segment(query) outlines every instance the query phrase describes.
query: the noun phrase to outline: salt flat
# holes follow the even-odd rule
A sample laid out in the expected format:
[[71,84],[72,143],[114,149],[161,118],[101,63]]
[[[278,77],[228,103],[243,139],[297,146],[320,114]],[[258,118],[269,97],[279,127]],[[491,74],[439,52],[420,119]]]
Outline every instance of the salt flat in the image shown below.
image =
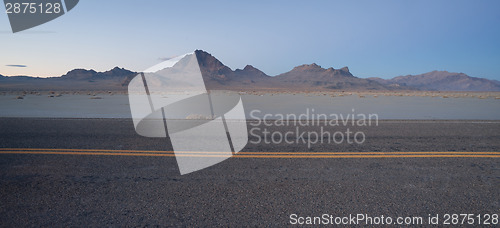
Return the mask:
[[[299,93],[295,94],[287,93],[260,93],[255,94],[242,94],[247,119],[251,119],[250,111],[259,110],[253,113],[261,118],[266,114],[294,114],[298,115],[306,113],[347,115],[352,114],[377,114],[379,119],[443,119],[450,120],[457,119],[474,120],[478,119],[485,120],[500,120],[500,100],[493,97],[479,97],[465,96],[449,97],[444,95],[438,96],[431,95],[426,96],[379,94],[319,94]],[[39,117],[62,118],[131,118],[128,96],[124,94],[98,94],[94,96],[78,94],[63,94],[59,97],[50,97],[46,95],[24,95],[20,100],[18,94],[7,94],[0,97],[0,117]]]

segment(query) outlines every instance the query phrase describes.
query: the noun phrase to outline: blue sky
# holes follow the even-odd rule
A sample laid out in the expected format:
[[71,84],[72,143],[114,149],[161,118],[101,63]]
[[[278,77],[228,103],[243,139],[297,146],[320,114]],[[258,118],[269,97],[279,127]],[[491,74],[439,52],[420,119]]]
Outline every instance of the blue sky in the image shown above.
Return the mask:
[[[164,58],[184,54],[199,49],[207,50],[232,69],[242,68],[249,63],[272,76],[287,71],[300,64],[316,63],[326,68],[348,66],[353,74],[360,77],[379,77],[388,78],[400,75],[425,73],[434,70],[445,70],[464,73],[473,76],[500,80],[500,1],[460,1],[456,0],[410,1],[200,1],[174,1],[82,0],[74,9],[65,15],[50,22],[23,32],[13,34],[3,7],[0,16],[0,75],[59,76],[74,68],[83,68],[103,71],[118,66],[139,72],[159,62]],[[25,65],[28,67],[15,67],[6,65]]]

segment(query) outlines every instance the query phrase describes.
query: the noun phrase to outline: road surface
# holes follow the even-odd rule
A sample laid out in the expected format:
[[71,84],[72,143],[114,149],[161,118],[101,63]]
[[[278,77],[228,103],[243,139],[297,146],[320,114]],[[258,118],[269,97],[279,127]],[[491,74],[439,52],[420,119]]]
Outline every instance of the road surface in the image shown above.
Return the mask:
[[[52,227],[75,226],[282,226],[298,221],[291,218],[295,215],[301,217],[329,215],[342,216],[365,214],[369,216],[412,217],[422,216],[426,222],[429,215],[452,213],[489,214],[500,214],[500,121],[381,121],[377,127],[349,127],[354,131],[363,131],[367,139],[361,144],[340,144],[328,143],[308,145],[301,143],[265,144],[263,138],[260,144],[250,143],[237,155],[214,166],[186,175],[180,175],[168,139],[140,137],[136,134],[131,121],[127,119],[70,119],[0,118],[0,224],[7,227],[22,226],[41,226]],[[267,127],[276,131],[288,131],[287,127]],[[255,141],[260,137],[250,136],[249,141]]]

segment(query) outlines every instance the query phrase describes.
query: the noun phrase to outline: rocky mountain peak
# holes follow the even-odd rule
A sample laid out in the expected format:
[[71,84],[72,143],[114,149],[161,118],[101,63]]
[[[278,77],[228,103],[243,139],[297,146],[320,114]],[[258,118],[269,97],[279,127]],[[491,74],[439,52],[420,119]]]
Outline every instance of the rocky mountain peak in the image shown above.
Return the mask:
[[202,50],[196,50],[195,53],[200,67],[205,68],[205,70],[212,71],[217,71],[228,67],[226,66],[216,58],[207,52],[206,52]]
[[350,73],[349,70],[350,69],[346,66],[344,67],[339,70],[345,72]]
[[76,79],[81,78],[89,78],[94,76],[98,73],[94,70],[78,69],[74,69],[70,71],[69,71],[64,75],[60,76],[63,78],[72,78]]
[[313,64],[305,64],[295,67],[294,67],[292,71],[312,71],[325,70],[320,66],[315,63],[311,63]]
[[246,65],[243,70],[246,71],[252,71],[259,70],[251,65]]
[[125,68],[114,67],[114,68],[108,71],[103,72],[102,74],[106,76],[115,77],[126,76],[131,74],[135,74],[134,72],[124,69]]
[[240,69],[236,69],[234,72],[235,76],[240,78],[242,77],[246,77],[244,78],[249,79],[259,77],[270,77],[260,70],[256,68],[251,65],[246,65],[242,70]]

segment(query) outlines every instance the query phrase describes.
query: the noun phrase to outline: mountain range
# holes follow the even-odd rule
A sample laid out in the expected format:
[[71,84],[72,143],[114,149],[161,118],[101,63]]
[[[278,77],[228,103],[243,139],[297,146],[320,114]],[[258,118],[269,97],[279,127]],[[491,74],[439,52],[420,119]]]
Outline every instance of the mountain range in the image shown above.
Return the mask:
[[[452,73],[445,71],[435,71],[418,75],[399,76],[391,79],[374,78],[360,78],[351,74],[348,67],[337,69],[331,67],[326,69],[316,64],[306,64],[298,66],[287,72],[274,76],[270,76],[249,64],[242,69],[232,70],[212,55],[202,50],[197,50],[196,55],[207,89],[222,89],[243,91],[258,90],[303,91],[318,91],[345,90],[349,91],[384,90],[418,90],[441,91],[500,91],[500,81],[490,80],[482,78],[472,77],[462,73]],[[126,91],[129,81],[138,74],[123,68],[116,67],[108,71],[98,72],[92,70],[74,69],[59,77],[46,78],[22,76],[9,77],[0,75],[0,90],[103,90]]]
[[485,78],[471,77],[463,73],[454,73],[446,71],[432,71],[424,74],[400,76],[391,79],[369,78],[369,79],[385,85],[399,85],[408,86],[419,90],[454,91],[500,91],[500,81],[484,79]]

